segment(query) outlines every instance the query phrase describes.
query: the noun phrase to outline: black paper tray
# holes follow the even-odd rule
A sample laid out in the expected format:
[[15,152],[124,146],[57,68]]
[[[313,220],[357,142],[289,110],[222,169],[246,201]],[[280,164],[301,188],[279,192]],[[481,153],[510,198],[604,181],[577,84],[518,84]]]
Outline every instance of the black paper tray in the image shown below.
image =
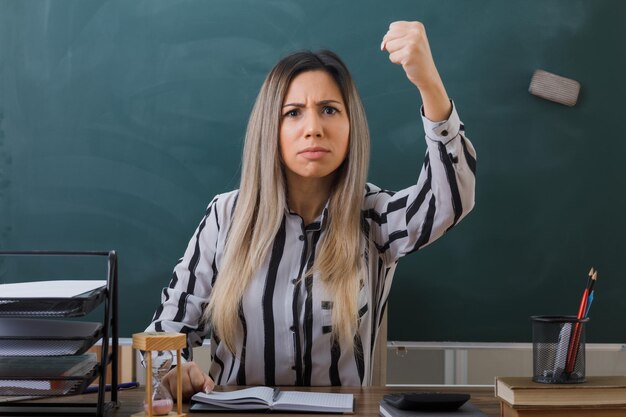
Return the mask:
[[101,303],[106,298],[106,287],[102,287],[77,296],[68,298],[2,298],[0,295],[0,317],[46,317],[50,318],[65,317],[77,317],[86,315]]
[[102,337],[102,324],[98,322],[88,322],[76,321],[21,318],[0,318],[0,356],[49,356],[78,355],[83,353]]
[[0,396],[54,396],[80,394],[93,382],[98,375],[98,364],[94,362],[94,367],[87,375],[66,377],[44,378],[9,377],[0,379]]
[[96,353],[91,352],[83,355],[70,355],[55,357],[40,356],[36,357],[12,356],[0,357],[0,396],[39,396],[62,395],[81,392],[98,374],[99,364]]

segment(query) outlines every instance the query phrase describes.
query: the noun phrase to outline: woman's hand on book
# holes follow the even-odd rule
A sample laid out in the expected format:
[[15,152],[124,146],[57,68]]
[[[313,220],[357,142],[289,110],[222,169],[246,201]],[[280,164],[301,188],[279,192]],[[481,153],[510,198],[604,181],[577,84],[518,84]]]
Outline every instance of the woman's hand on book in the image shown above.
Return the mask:
[[[208,392],[212,391],[215,385],[214,381],[205,373],[201,369],[195,362],[189,362],[180,365],[182,373],[182,392],[183,400],[187,400],[194,394],[201,391],[204,392]],[[163,379],[162,382],[169,391],[174,399],[177,399],[177,368],[172,368]]]

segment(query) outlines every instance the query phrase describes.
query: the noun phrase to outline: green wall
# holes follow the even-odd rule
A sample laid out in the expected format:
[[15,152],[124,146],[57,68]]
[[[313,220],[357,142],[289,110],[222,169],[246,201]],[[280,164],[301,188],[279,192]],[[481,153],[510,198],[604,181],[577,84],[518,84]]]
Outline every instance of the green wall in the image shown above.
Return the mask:
[[[390,300],[390,340],[530,341],[530,314],[575,314],[589,268],[595,265],[600,275],[587,338],[594,342],[623,342],[626,337],[626,286],[622,271],[625,227],[626,153],[622,114],[626,67],[624,50],[626,2],[615,0],[554,0],[260,1],[248,0],[178,1],[0,0],[0,248],[5,249],[117,250],[120,258],[121,335],[143,330],[159,301],[159,294],[213,195],[238,187],[241,146],[248,115],[264,75],[280,57],[294,50],[326,47],[339,53],[351,68],[366,107],[373,139],[370,180],[387,189],[400,189],[415,181],[425,148],[419,113],[419,94],[378,47],[390,21],[418,19],[425,23],[438,67],[478,153],[477,203],[474,212],[446,237],[400,262]],[[533,71],[539,68],[581,81],[582,91],[578,105],[570,108],[536,98],[527,92]],[[0,282],[65,276],[63,267],[49,269],[1,261]],[[86,277],[88,268],[78,267],[78,276]]]

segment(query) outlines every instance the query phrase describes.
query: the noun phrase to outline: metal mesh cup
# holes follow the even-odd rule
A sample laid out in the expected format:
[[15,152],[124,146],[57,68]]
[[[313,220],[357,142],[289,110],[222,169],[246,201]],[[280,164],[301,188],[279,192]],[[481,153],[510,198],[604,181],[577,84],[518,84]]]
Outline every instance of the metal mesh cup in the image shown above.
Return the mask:
[[564,384],[585,382],[585,325],[589,319],[585,318],[579,320],[574,316],[532,316],[533,369],[533,381],[541,383]]

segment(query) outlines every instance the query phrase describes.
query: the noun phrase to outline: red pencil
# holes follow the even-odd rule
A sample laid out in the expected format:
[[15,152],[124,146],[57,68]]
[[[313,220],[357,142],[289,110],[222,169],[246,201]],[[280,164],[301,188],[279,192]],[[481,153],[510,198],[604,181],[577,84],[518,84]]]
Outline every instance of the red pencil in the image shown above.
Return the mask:
[[578,350],[578,346],[582,329],[582,325],[580,322],[585,316],[590,290],[594,281],[592,278],[595,273],[593,268],[591,268],[587,285],[583,293],[577,317],[578,321],[576,323],[573,335],[570,340],[570,345],[569,345],[565,371],[569,374],[573,371]]

